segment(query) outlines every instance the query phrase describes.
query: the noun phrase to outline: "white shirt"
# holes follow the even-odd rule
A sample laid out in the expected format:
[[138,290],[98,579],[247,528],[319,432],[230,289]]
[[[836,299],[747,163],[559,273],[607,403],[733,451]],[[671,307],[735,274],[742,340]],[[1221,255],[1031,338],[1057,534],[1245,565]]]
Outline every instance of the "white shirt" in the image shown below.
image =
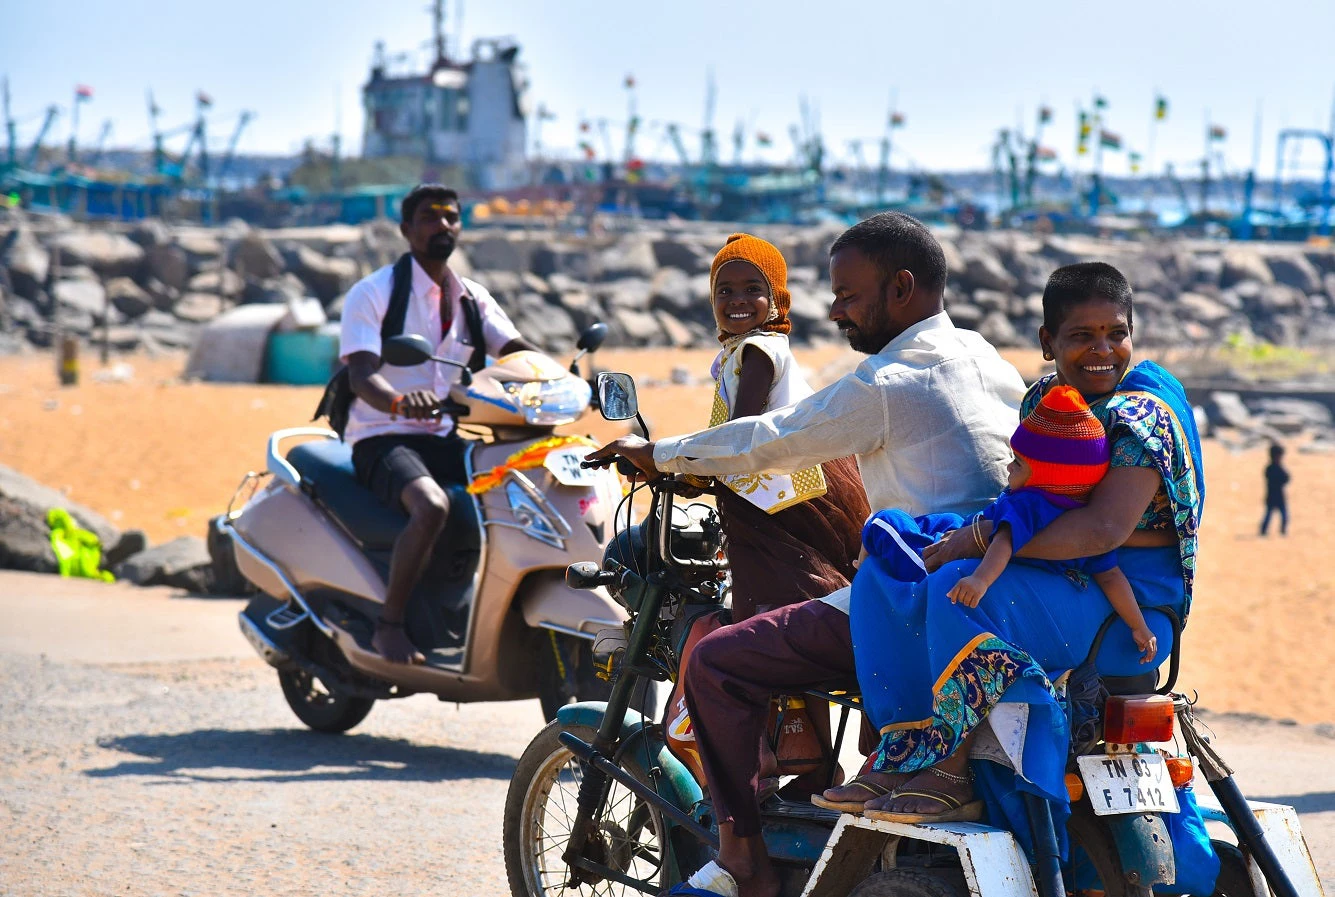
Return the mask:
[[[435,354],[467,365],[473,349],[460,300],[466,291],[477,301],[488,355],[499,356],[502,347],[521,336],[492,295],[481,284],[459,277],[447,268],[445,281],[452,311],[450,331],[442,337],[441,290],[414,258],[412,262],[412,285],[402,333],[420,335],[436,345]],[[345,298],[341,321],[340,354],[343,363],[355,352],[366,351],[381,355],[381,326],[388,309],[393,277],[391,264],[375,271],[355,284]],[[375,410],[359,398],[352,401],[345,436],[348,445],[369,437],[397,433],[421,433],[445,436],[453,430],[453,421],[447,417],[425,420],[411,420]],[[430,361],[418,366],[398,367],[385,364],[378,371],[400,395],[422,390],[444,397],[461,374],[457,367]]]
[[[696,434],[656,441],[654,461],[659,470],[708,476],[760,472],[787,473],[855,453],[871,509],[900,508],[915,516],[933,512],[975,513],[997,497],[1006,482],[1005,469],[1011,458],[1009,443],[1026,386],[1017,371],[976,332],[956,328],[944,311],[910,327],[844,377],[790,407],[732,421]],[[825,599],[847,610],[847,588]]]

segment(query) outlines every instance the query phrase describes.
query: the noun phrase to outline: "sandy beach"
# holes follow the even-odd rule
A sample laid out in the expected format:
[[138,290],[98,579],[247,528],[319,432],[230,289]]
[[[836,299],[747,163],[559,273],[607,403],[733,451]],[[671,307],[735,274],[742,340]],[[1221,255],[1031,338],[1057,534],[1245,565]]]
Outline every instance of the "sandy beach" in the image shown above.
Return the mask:
[[[0,461],[104,514],[121,528],[142,528],[154,544],[183,534],[202,536],[208,519],[223,510],[243,474],[262,465],[265,437],[276,428],[307,425],[319,395],[319,388],[181,382],[182,356],[131,356],[105,369],[85,355],[80,386],[60,388],[50,355],[0,358]],[[1216,711],[1246,712],[1307,723],[1335,722],[1335,690],[1324,684],[1333,666],[1328,646],[1335,638],[1335,513],[1335,479],[1329,475],[1331,456],[1289,451],[1291,523],[1288,538],[1258,536],[1265,451],[1232,452],[1212,439],[1205,446],[1208,501],[1202,532],[1196,600],[1186,635],[1181,689],[1199,692],[1202,705]],[[706,421],[711,397],[708,385],[668,383],[674,367],[698,378],[706,374],[712,351],[600,351],[599,367],[630,372],[642,381],[641,405],[656,434],[666,435],[695,429]],[[850,362],[849,349],[831,346],[797,352],[812,373]],[[592,415],[571,429],[605,438],[617,428]],[[1040,362],[1032,352],[1010,357],[1027,377],[1038,373]]]

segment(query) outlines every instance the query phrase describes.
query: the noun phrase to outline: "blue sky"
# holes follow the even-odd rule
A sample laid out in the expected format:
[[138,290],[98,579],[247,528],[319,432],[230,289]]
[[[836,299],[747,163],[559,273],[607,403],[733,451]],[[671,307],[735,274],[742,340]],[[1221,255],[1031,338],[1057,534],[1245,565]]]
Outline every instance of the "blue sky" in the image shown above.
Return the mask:
[[[1036,107],[1046,102],[1056,113],[1045,140],[1068,164],[1073,158],[1076,106],[1099,92],[1108,99],[1108,124],[1130,147],[1148,155],[1155,90],[1170,99],[1170,114],[1154,135],[1154,167],[1171,160],[1182,169],[1201,157],[1207,116],[1229,130],[1224,148],[1232,169],[1251,164],[1257,103],[1262,109],[1261,175],[1274,174],[1275,134],[1280,127],[1329,127],[1335,84],[1335,3],[1330,0],[1155,0],[1085,3],[1036,0],[921,0],[917,3],[777,0],[761,3],[680,0],[670,3],[588,0],[471,0],[463,5],[462,39],[510,34],[520,41],[533,86],[530,97],[558,115],[543,126],[543,144],[573,154],[580,118],[607,118],[618,154],[628,101],[622,78],[636,76],[638,112],[646,123],[679,121],[693,153],[703,114],[707,71],[712,68],[718,89],[715,120],[724,159],[732,158],[731,133],[737,120],[774,136],[774,148],[746,154],[779,161],[792,155],[789,127],[799,119],[799,97],[812,101],[834,159],[849,156],[848,140],[863,139],[866,157],[874,163],[892,92],[907,124],[895,133],[896,164],[955,170],[986,168],[996,128],[1033,123]],[[348,150],[360,150],[362,120],[359,95],[377,39],[392,52],[424,52],[432,27],[426,0],[229,0],[225,2],[122,0],[0,0],[0,74],[8,74],[22,144],[31,140],[47,103],[69,104],[75,83],[91,85],[96,96],[80,110],[80,142],[92,143],[104,119],[113,120],[112,145],[150,145],[144,93],[152,87],[167,127],[190,120],[197,88],[213,95],[212,141],[221,149],[242,108],[257,114],[240,141],[242,152],[294,153],[308,136],[325,144],[338,124]],[[639,141],[644,152],[671,158],[671,149],[652,125]],[[1125,173],[1126,154],[1109,154],[1105,169]],[[52,129],[56,140],[69,138],[68,114]],[[456,0],[447,3],[447,27],[454,30]]]

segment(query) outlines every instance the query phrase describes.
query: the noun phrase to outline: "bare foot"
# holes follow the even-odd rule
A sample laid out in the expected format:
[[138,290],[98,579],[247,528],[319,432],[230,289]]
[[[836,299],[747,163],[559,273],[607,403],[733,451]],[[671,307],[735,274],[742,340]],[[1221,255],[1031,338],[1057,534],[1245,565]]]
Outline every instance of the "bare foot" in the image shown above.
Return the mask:
[[826,800],[834,802],[867,802],[875,798],[879,799],[877,792],[882,796],[889,794],[912,778],[914,773],[863,772],[846,784],[826,789],[822,795]]
[[[953,776],[932,767],[913,775],[909,781],[902,783],[902,791],[919,790],[947,795],[962,805],[975,799],[972,781],[966,776]],[[865,808],[869,810],[885,810],[896,813],[915,814],[937,814],[948,808],[940,801],[929,798],[891,793],[868,802]]]
[[425,664],[425,657],[412,643],[404,630],[402,623],[385,621],[381,620],[377,625],[372,640],[372,647],[386,660],[392,663],[409,664]]
[[745,876],[728,869],[720,863],[721,867],[730,874],[737,885],[738,891],[738,897],[777,897],[782,883],[770,862],[766,862],[747,870],[751,875]]

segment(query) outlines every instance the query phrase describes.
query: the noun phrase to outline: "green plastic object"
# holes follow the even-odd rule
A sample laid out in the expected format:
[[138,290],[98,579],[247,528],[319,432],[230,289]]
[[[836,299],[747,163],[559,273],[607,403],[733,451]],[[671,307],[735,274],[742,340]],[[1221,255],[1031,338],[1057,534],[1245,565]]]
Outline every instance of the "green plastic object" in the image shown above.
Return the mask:
[[59,575],[66,577],[78,577],[95,579],[106,582],[114,582],[112,573],[100,569],[102,556],[100,541],[95,533],[79,527],[68,512],[61,508],[52,508],[47,513],[51,544],[57,560]]
[[322,328],[271,333],[268,342],[264,378],[266,382],[293,385],[323,385],[327,382],[338,359],[338,331]]

